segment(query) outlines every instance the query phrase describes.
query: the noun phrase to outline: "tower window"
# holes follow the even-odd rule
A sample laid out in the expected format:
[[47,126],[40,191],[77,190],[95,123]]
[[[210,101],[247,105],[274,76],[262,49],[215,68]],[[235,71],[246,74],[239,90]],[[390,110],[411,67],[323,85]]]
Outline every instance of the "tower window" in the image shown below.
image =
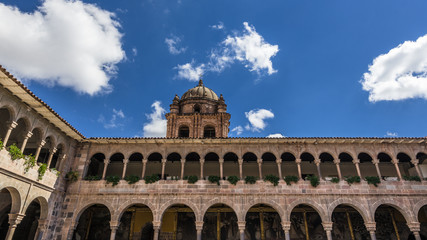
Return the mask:
[[204,129],[204,138],[215,138],[215,128],[211,126],[206,126]]
[[182,126],[179,128],[179,132],[178,136],[184,138],[188,138],[189,136],[189,128],[186,126]]
[[200,111],[200,106],[199,105],[195,105],[194,108],[194,112],[196,113],[200,113],[201,109]]

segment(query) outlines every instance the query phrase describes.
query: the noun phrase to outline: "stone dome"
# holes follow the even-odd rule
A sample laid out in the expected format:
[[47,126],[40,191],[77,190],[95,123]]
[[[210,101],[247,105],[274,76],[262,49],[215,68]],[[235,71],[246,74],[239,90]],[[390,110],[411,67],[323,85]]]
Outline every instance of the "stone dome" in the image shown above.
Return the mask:
[[219,98],[218,97],[216,93],[212,90],[204,86],[203,81],[201,80],[199,80],[199,84],[195,87],[189,90],[183,94],[181,100],[189,99],[194,98],[204,98],[206,99],[218,101]]

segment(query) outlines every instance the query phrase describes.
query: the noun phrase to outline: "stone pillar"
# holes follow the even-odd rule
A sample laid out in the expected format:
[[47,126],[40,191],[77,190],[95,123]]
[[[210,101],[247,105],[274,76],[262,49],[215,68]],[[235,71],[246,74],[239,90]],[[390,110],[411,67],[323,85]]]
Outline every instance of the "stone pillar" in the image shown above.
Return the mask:
[[290,234],[291,222],[289,221],[286,221],[282,222],[282,227],[284,231],[285,235],[285,240],[290,240]]
[[201,221],[196,221],[195,225],[196,223],[197,239],[197,240],[201,240],[202,239],[202,235],[203,223],[205,222]]
[[282,180],[283,180],[282,173],[281,165],[282,163],[282,159],[276,159],[276,161],[278,169],[279,179]]
[[238,221],[238,227],[240,235],[240,240],[245,240],[245,230],[246,222],[244,221]]
[[382,180],[382,178],[379,166],[379,161],[380,163],[379,159],[373,159],[372,162],[375,166],[377,174],[380,179],[381,182]]
[[321,160],[319,159],[315,159],[314,162],[317,168],[317,172],[318,172],[319,179],[322,179],[322,176],[320,166]]
[[258,165],[259,175],[259,179],[262,180],[263,179],[262,176],[262,159],[258,159],[257,161]]
[[376,226],[376,222],[369,222],[365,223],[365,224],[367,231],[369,231],[370,234],[371,240],[376,240],[376,234],[375,236]]
[[238,160],[239,168],[239,174],[240,180],[243,180],[243,159],[239,158]]
[[185,158],[180,160],[181,162],[181,178],[179,179],[183,180],[184,176],[185,162],[186,161]]
[[110,221],[110,225],[111,231],[110,240],[115,240],[116,233],[118,228],[120,224],[120,222]]
[[59,162],[58,160],[55,167],[57,170],[61,170],[62,169],[62,165],[63,165],[67,156],[65,153],[63,154],[59,157]]
[[50,150],[49,157],[47,163],[47,167],[49,170],[51,162],[54,154],[55,154],[57,150],[58,149],[54,147],[51,151]]
[[153,240],[158,240],[159,238],[161,223],[162,222],[157,221],[153,221],[153,223],[154,235]]
[[141,176],[143,176],[141,178],[143,179],[145,177],[146,167],[148,160],[147,159],[143,159],[142,162],[143,163],[142,172]]
[[327,240],[332,240],[332,236],[333,222],[322,222],[323,227],[326,232]]
[[46,143],[46,141],[42,140],[39,145],[36,152],[35,156],[35,160],[37,161],[40,154],[40,152],[42,148]]
[[301,179],[302,179],[302,177],[301,164],[302,160],[298,158],[298,159],[295,160],[296,164],[297,164],[298,174],[298,178]]
[[21,152],[23,153],[25,149],[27,143],[29,139],[33,134],[30,130],[26,135],[22,144],[21,148]]
[[161,180],[165,179],[164,178],[165,172],[165,168],[167,160],[168,159],[162,159],[161,162],[162,166],[161,171]]
[[359,163],[360,165],[360,160],[358,159],[353,159],[353,161],[352,161],[356,168],[357,173],[360,178],[362,179],[361,172],[360,173],[360,168]]
[[19,124],[17,122],[13,121],[11,121],[5,136],[4,138],[3,145],[5,148],[7,145],[7,143],[9,139],[11,133],[14,128],[17,128],[15,127]]
[[204,159],[200,159],[200,179],[203,179],[204,175],[203,173],[205,172],[203,171],[204,169],[204,164],[205,160]]
[[419,179],[423,180],[423,176],[421,171],[419,167],[419,161],[418,159],[415,159],[411,160],[411,162],[414,166],[417,172],[417,175],[421,178]]
[[408,226],[410,230],[413,234],[416,240],[421,240],[421,237],[419,231],[420,233],[420,223],[418,222],[411,222],[413,223],[409,223]]
[[224,176],[223,171],[224,159],[222,158],[219,159],[220,171],[220,178],[222,181]]
[[127,168],[128,162],[129,164],[129,159],[123,159],[123,168],[122,175],[122,179],[124,179],[126,174]]
[[9,218],[9,226],[7,234],[5,240],[12,240],[14,233],[18,224],[21,222],[25,215],[23,214],[8,214]]
[[333,161],[336,166],[337,170],[338,177],[341,181],[342,180],[342,176],[340,166],[340,159],[334,159]]
[[399,162],[399,160],[395,158],[393,158],[391,162],[392,162],[396,170],[399,180],[401,181],[403,180],[401,174],[398,164]]
[[107,168],[110,162],[110,160],[108,159],[104,159],[104,167],[102,177],[102,179],[105,179]]
[[38,225],[36,233],[34,239],[42,239],[44,233],[48,227],[48,220],[46,219],[39,219],[38,221]]

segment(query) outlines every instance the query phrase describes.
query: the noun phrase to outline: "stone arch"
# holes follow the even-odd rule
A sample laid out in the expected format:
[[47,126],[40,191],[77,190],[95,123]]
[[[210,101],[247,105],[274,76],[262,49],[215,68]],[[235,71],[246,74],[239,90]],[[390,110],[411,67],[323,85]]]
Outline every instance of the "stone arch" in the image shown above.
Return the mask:
[[330,222],[331,220],[332,214],[336,207],[340,205],[346,205],[351,207],[357,210],[362,217],[365,223],[373,221],[370,213],[360,202],[353,200],[349,198],[339,198],[331,203],[328,207],[328,218]]
[[415,204],[413,208],[413,212],[414,216],[416,216],[417,221],[419,222],[418,215],[419,215],[419,211],[420,211],[422,207],[427,205],[427,199],[423,199],[419,201]]
[[0,111],[1,109],[5,109],[7,110],[9,114],[9,118],[8,121],[12,121],[15,120],[16,116],[16,113],[15,108],[8,104],[6,104],[1,106],[0,107]]
[[75,213],[78,213],[74,215],[73,222],[78,222],[81,216],[85,211],[87,209],[92,206],[97,205],[101,205],[105,206],[108,210],[111,216],[115,213],[113,208],[110,203],[105,200],[101,199],[98,199],[96,200],[85,202],[77,207]]
[[11,197],[11,208],[10,212],[13,213],[20,213],[21,211],[22,206],[21,199],[21,195],[19,191],[16,188],[12,187],[5,187],[1,189],[0,188],[0,192],[2,189],[6,189],[9,193]]
[[286,149],[288,150],[282,152],[280,155],[281,158],[284,154],[288,153],[292,155],[294,155],[292,156],[296,159],[299,154],[298,154],[294,151],[290,149]]
[[320,159],[324,157],[327,157],[327,155],[331,155],[329,156],[332,157],[332,159],[337,159],[337,158],[336,154],[331,152],[332,151],[321,151],[321,152],[318,156],[319,160]]
[[376,156],[378,160],[379,158],[380,162],[387,162],[387,160],[388,158],[390,163],[394,156],[394,155],[389,153],[388,151],[383,151],[379,152]]
[[200,219],[204,219],[203,218],[209,208],[217,204],[223,204],[229,207],[233,210],[236,215],[238,219],[238,221],[244,221],[244,217],[243,219],[239,218],[241,217],[238,213],[239,208],[234,203],[233,201],[226,200],[222,200],[218,198],[215,198],[205,203],[204,204],[200,210]]
[[169,200],[169,201],[165,203],[160,207],[156,213],[157,214],[153,216],[155,221],[157,221],[161,222],[163,216],[166,211],[166,210],[175,205],[185,205],[191,209],[195,215],[196,219],[196,223],[198,221],[203,221],[203,218],[200,218],[200,213],[199,209],[192,201],[188,200]]
[[288,221],[289,219],[287,210],[273,200],[266,198],[267,199],[263,199],[258,198],[253,201],[252,202],[245,205],[243,207],[240,212],[236,212],[237,216],[238,214],[238,219],[245,219],[247,214],[250,209],[251,208],[256,205],[261,204],[267,205],[271,207],[277,211],[282,221]]
[[146,156],[147,159],[150,158],[151,155],[155,154],[159,154],[161,157],[162,158],[163,158],[163,154],[160,152],[162,151],[155,150],[148,152],[148,154]]
[[186,124],[181,124],[178,128],[178,137],[183,138],[188,138],[190,133],[190,129],[188,125]]
[[130,159],[132,155],[136,154],[140,154],[143,158],[145,156],[139,151],[134,151],[130,152],[127,156],[126,154],[125,156],[126,159]]
[[118,206],[116,211],[111,215],[111,221],[115,221],[120,222],[120,220],[123,214],[126,210],[127,209],[132,206],[135,205],[139,204],[147,206],[150,210],[152,212],[153,216],[154,217],[157,210],[156,209],[155,205],[152,204],[150,200],[146,199],[131,199],[122,203]]
[[214,125],[209,123],[203,126],[203,137],[206,138],[215,138],[216,136],[216,129]]
[[372,204],[371,205],[371,216],[375,217],[375,213],[379,206],[383,205],[387,205],[392,207],[394,208],[402,214],[405,219],[407,223],[415,222],[416,217],[414,215],[411,210],[407,209],[403,203],[401,206],[400,206],[395,203],[397,202],[392,199],[381,199],[379,200],[378,200]]
[[329,217],[327,211],[323,206],[311,199],[307,198],[301,198],[294,201],[289,204],[287,210],[286,221],[289,221],[290,217],[290,215],[295,207],[301,204],[309,206],[313,208],[320,216],[322,220],[322,222],[327,222],[329,221]]
[[342,154],[346,154],[350,156],[353,160],[357,158],[357,157],[353,152],[349,151],[340,151],[338,155],[338,158],[341,160],[339,156]]
[[[30,203],[34,201],[38,202],[40,206],[40,219],[47,219],[49,211],[49,209],[48,202],[46,198],[42,196],[39,196],[28,202]],[[28,204],[22,212],[25,212],[27,209],[29,205],[30,204]]]

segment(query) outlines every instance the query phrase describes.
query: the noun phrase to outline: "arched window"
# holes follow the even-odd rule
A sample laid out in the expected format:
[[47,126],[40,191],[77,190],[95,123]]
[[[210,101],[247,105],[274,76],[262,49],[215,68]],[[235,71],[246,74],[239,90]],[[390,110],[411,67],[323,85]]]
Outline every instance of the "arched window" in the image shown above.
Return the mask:
[[189,127],[187,126],[181,126],[179,129],[179,135],[177,136],[184,138],[190,137],[189,136]]
[[204,138],[215,138],[215,128],[211,126],[206,126],[204,129]]
[[196,113],[200,113],[201,111],[200,105],[196,104],[194,107],[194,112]]

